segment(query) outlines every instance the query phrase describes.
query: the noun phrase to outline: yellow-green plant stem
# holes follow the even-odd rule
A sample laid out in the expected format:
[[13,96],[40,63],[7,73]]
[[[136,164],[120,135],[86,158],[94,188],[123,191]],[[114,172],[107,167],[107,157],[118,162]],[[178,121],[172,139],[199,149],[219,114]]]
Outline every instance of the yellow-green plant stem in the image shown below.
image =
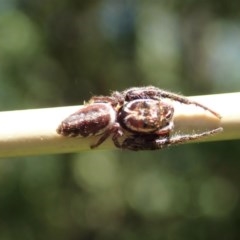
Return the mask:
[[[62,120],[80,108],[82,106],[65,107],[40,109],[23,110],[17,111],[0,112],[0,157],[5,157],[22,156],[44,154],[77,152],[86,150],[90,150],[89,145],[94,142],[99,137],[79,138],[70,138],[61,136],[56,133],[56,129]],[[220,120],[208,112],[196,107],[187,108],[182,104],[175,103],[175,115],[174,119],[176,131],[194,131],[194,129],[210,129],[219,127],[223,127],[223,132],[210,137],[202,138],[201,141],[231,140],[240,138],[240,110],[239,106],[240,98],[240,93],[221,94],[190,97],[189,98],[205,105],[221,115],[222,119]],[[95,150],[106,149],[115,149],[110,138],[109,139]]]

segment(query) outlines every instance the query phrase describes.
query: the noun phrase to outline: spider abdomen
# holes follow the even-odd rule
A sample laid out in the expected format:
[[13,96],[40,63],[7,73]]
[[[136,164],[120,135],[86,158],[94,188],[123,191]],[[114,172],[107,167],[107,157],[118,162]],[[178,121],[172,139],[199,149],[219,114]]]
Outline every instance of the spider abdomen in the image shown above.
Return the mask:
[[86,137],[95,135],[99,135],[105,132],[115,121],[116,117],[116,113],[110,104],[104,103],[96,103],[90,104],[85,106],[76,112],[72,114],[64,120],[63,120],[57,130],[58,133],[64,136],[77,137],[75,136]]

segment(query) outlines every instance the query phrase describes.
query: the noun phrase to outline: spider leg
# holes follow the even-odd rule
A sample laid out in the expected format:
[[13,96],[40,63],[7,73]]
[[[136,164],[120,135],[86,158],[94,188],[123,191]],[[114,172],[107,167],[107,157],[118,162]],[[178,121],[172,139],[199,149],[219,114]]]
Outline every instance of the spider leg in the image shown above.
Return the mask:
[[[153,150],[160,149],[164,147],[164,145],[160,146],[159,143],[157,146],[156,143],[156,139],[159,139],[160,137],[159,135],[153,134],[146,135],[140,134],[142,135],[136,134],[132,134],[134,135],[129,136],[125,139],[124,140],[120,146],[117,146],[123,149],[132,150],[132,151],[147,150]],[[169,139],[169,136],[161,136],[163,140],[164,139]]]
[[159,136],[155,134],[145,135],[133,135],[129,137],[124,140],[121,146],[121,148],[135,151],[144,150],[155,150],[162,149],[168,147],[172,145],[180,144],[198,139],[202,137],[208,136],[217,133],[221,132],[223,130],[220,126],[219,128],[201,133],[197,134],[185,135],[180,135],[172,137],[168,135],[164,136]]
[[147,86],[149,87],[131,88],[123,92],[127,101],[129,101],[137,99],[144,99],[148,98],[161,101],[163,97],[164,98],[166,98],[185,104],[190,105],[194,104],[193,105],[200,107],[205,110],[210,112],[218,118],[220,119],[221,117],[219,114],[207,107],[197,102],[190,100],[187,98],[183,96],[160,89],[152,86]]
[[112,138],[114,145],[118,148],[123,148],[121,143],[120,143],[118,139],[120,138],[118,137],[120,137],[124,134],[121,133],[119,134],[114,134]]
[[111,96],[113,98],[120,104],[123,104],[125,100],[124,95],[120,92],[116,91],[112,93]]
[[104,132],[104,134],[100,137],[96,143],[91,145],[90,148],[92,149],[97,147],[101,144],[112,134],[113,134],[113,135],[112,139],[115,145],[116,145],[115,143],[116,139],[117,139],[123,135],[123,133],[121,129],[119,124],[117,123],[114,124],[114,125]]
[[161,128],[157,131],[154,133],[160,136],[169,136],[171,131],[172,131],[174,127],[174,123],[173,122],[169,122],[169,124],[164,127]]
[[162,139],[156,139],[155,142],[157,148],[159,146],[161,149],[162,147],[163,146],[167,146],[165,147],[172,145],[181,144],[186,142],[193,141],[200,138],[211,135],[221,132],[223,129],[224,128],[220,127],[218,128],[201,133],[199,133],[188,135],[178,135],[173,137]]
[[147,98],[153,99],[157,95],[157,91],[158,89],[154,87],[148,86],[150,87],[134,87],[126,90],[122,93],[125,97],[126,101],[129,101],[139,99],[149,99]]
[[221,117],[218,113],[203,105],[199,103],[189,99],[183,96],[179,95],[169,92],[162,90],[160,90],[158,94],[160,98],[162,97],[164,98],[168,98],[181,103],[189,105],[194,105],[199,107],[207,111],[208,111],[214,115],[218,118],[220,119]]
[[92,97],[89,101],[90,104],[95,103],[109,103],[113,106],[117,105],[118,103],[117,99],[113,97],[105,96],[96,96]]

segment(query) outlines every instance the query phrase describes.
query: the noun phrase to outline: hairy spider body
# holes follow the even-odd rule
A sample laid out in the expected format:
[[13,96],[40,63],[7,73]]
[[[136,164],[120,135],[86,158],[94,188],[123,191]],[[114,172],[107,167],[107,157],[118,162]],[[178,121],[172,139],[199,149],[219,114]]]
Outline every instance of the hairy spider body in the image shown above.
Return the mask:
[[[150,86],[148,87],[137,87],[128,89],[122,92],[114,92],[109,96],[95,96],[91,98],[88,104],[62,121],[57,129],[57,133],[64,136],[77,137],[100,136],[96,143],[89,147],[95,148],[111,136],[116,147],[135,151],[142,150],[153,150],[165,148],[171,145],[178,144],[193,140],[220,132],[223,128],[218,128],[200,133],[186,135],[170,136],[174,129],[173,119],[174,113],[174,107],[169,100],[188,105],[192,104],[205,110],[211,113],[219,119],[221,118],[219,114],[205,106],[182,96],[159,89],[155,87]],[[119,138],[123,136],[123,140]],[[123,133],[125,129],[126,134]]]

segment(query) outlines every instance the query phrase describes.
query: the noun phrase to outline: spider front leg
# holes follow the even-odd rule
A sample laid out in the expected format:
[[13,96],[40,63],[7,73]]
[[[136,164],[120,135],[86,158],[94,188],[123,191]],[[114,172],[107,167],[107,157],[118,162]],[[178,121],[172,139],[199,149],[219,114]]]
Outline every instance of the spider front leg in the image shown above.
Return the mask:
[[199,107],[207,111],[208,111],[214,115],[218,118],[220,119],[221,117],[218,113],[207,107],[199,103],[189,99],[183,96],[166,91],[158,89],[160,90],[158,91],[156,91],[156,97],[162,98],[166,98],[185,104],[190,105],[194,105]]
[[220,119],[221,117],[219,114],[207,107],[197,102],[190,100],[187,98],[183,96],[160,89],[152,86],[147,86],[149,87],[139,87],[131,88],[123,92],[124,95],[126,100],[129,101],[137,99],[150,99],[162,101],[165,98],[178,102],[189,105],[194,105],[200,107],[205,110],[208,111]]
[[219,128],[201,133],[197,134],[185,135],[179,135],[171,137],[167,135],[165,136],[160,136],[155,134],[145,135],[140,135],[136,134],[129,137],[124,140],[121,146],[121,148],[135,151],[144,150],[155,150],[162,149],[168,147],[172,145],[182,144],[187,142],[196,140],[202,137],[203,137],[215,134],[220,132],[223,130],[220,126]]

